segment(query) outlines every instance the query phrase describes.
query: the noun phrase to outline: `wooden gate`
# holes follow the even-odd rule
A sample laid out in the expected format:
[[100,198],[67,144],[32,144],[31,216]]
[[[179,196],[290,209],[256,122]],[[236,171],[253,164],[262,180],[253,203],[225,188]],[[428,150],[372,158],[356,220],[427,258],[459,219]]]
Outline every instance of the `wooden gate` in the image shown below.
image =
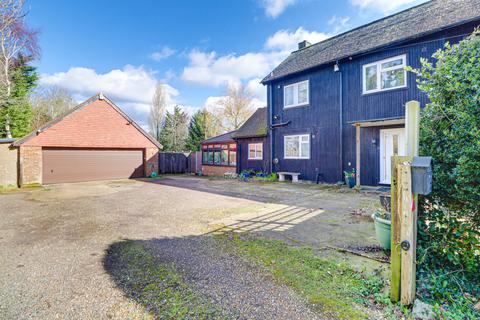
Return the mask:
[[183,153],[171,152],[159,152],[159,174],[169,174],[174,173],[172,174],[187,173],[188,171],[188,166],[187,155]]

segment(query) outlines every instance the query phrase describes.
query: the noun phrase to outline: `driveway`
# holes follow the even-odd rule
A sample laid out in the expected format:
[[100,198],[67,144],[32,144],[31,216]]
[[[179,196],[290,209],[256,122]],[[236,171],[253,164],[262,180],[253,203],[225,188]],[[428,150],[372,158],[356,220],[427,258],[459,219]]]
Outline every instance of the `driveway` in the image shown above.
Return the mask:
[[[54,318],[67,319],[142,318],[143,307],[127,297],[104,268],[105,253],[110,246],[125,239],[139,240],[156,239],[182,239],[194,237],[219,229],[251,230],[294,238],[307,243],[342,246],[374,243],[371,222],[351,214],[361,212],[362,206],[368,209],[373,197],[335,190],[323,190],[315,187],[280,184],[255,184],[233,181],[178,177],[170,177],[157,181],[139,181],[127,180],[54,185],[46,188],[0,195],[0,319]],[[272,288],[270,283],[267,290],[280,292],[281,300],[290,295],[296,305],[303,304],[286,288]],[[297,310],[304,310],[304,306],[299,306]],[[342,229],[342,234],[333,235]],[[351,238],[347,233],[356,233]]]

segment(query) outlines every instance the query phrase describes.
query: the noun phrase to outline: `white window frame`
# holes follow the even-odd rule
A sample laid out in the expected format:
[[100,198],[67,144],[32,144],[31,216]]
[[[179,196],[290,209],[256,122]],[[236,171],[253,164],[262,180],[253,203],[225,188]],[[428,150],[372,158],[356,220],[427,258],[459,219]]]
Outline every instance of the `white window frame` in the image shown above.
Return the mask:
[[[263,143],[249,143],[248,146],[248,160],[263,160]],[[254,157],[250,157],[250,152],[252,146],[254,150]],[[260,156],[258,155],[260,152]]]
[[[362,74],[363,94],[367,94],[392,90],[403,88],[407,87],[407,72],[405,68],[407,64],[406,59],[407,58],[406,54],[401,55],[386,59],[367,64],[363,65]],[[390,88],[386,88],[382,89],[381,86],[381,77],[382,71],[389,71],[394,70],[403,68],[404,76],[405,82],[404,80],[404,85]],[[366,80],[366,69],[372,66],[377,66],[377,88],[370,90],[366,90],[367,81]],[[383,69],[381,69],[381,65],[388,62],[392,61],[402,59],[403,63],[402,65],[395,66]]]
[[[308,105],[309,103],[310,91],[309,80],[305,80],[305,81],[298,82],[284,86],[284,96],[283,94],[284,107],[285,109],[290,108]],[[298,103],[298,99],[299,85],[306,83],[307,85],[307,101],[302,103]],[[286,89],[291,87],[293,87],[293,104],[289,105],[286,105],[286,101],[285,97],[286,97]]]
[[[293,135],[284,135],[284,159],[310,159],[311,153],[311,143],[310,134],[295,134]],[[299,141],[299,156],[287,156],[287,154],[286,150],[287,146],[286,139],[293,137],[298,137]],[[308,137],[309,151],[309,153],[308,157],[303,157],[301,156],[302,152],[302,145],[301,141],[302,137]]]

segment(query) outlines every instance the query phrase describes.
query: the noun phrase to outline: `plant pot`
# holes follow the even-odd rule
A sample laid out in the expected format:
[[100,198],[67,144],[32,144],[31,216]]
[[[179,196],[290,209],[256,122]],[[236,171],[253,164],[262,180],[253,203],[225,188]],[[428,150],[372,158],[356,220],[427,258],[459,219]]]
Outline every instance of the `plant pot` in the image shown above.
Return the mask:
[[381,213],[377,212],[372,215],[374,222],[377,240],[378,240],[380,245],[383,249],[390,250],[391,246],[391,221],[387,219],[380,217],[380,214]]
[[355,185],[355,177],[347,176],[345,176],[345,181],[346,185],[350,188],[353,188]]

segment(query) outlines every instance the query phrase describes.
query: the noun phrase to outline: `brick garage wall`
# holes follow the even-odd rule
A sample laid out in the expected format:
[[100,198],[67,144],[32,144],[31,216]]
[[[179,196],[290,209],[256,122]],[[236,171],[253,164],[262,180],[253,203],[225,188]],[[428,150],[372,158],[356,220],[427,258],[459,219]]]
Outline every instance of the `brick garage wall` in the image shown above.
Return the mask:
[[158,174],[159,154],[158,156],[159,150],[158,148],[146,148],[145,151],[145,176],[148,177],[154,172]]
[[35,184],[42,184],[42,148],[34,146],[23,146],[23,145],[19,148],[20,166],[20,185],[23,186]]
[[0,143],[0,186],[17,186],[18,182],[18,149],[11,147],[12,142],[8,142],[4,143]]
[[226,173],[235,173],[236,171],[236,167],[226,166],[216,166],[202,165],[202,171],[204,175],[217,176],[221,176]]
[[155,144],[148,139],[107,102],[103,100],[96,100],[84,107],[68,115],[60,121],[45,130],[24,143],[23,145],[29,146],[48,147],[73,147],[96,148],[129,148],[133,149],[142,148],[158,148]]

